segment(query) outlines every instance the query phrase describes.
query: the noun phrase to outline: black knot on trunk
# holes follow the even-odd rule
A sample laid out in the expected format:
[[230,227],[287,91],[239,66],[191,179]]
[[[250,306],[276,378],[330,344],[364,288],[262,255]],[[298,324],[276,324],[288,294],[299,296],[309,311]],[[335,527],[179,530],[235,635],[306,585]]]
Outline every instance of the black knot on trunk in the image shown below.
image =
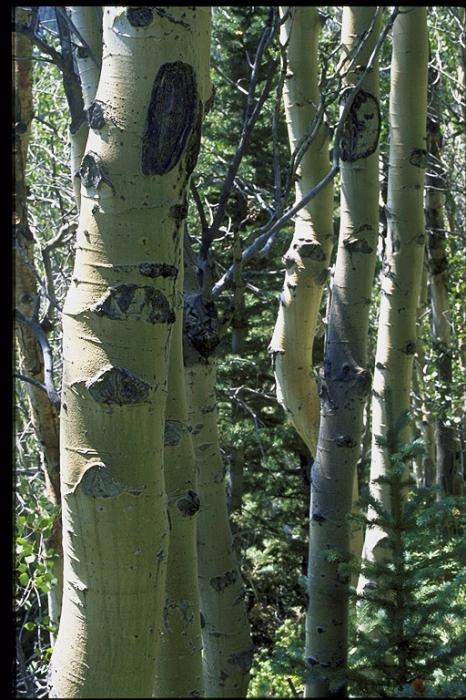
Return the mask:
[[88,121],[90,128],[97,130],[102,129],[105,125],[105,120],[104,107],[102,102],[95,100],[90,106],[88,110]]
[[320,524],[326,520],[326,519],[322,514],[318,513],[313,513],[312,516],[312,520],[317,522]]
[[305,659],[307,665],[311,667],[313,667],[320,664],[319,663],[318,660],[314,657],[312,656],[310,656]]
[[342,435],[337,437],[335,442],[338,447],[344,447],[351,448],[355,447],[357,443],[354,441],[350,435]]
[[150,24],[153,20],[153,11],[151,7],[129,7],[126,13],[128,20],[131,25],[135,27],[144,27]]
[[204,299],[201,294],[193,294],[191,295],[185,295],[184,314],[184,336],[198,352],[202,356],[207,358],[211,355],[219,343],[220,339],[219,327],[216,307],[212,301]]
[[198,496],[195,492],[189,490],[179,498],[176,502],[176,506],[183,516],[188,517],[192,516],[199,510],[200,504],[200,500]]
[[414,340],[409,340],[405,346],[404,351],[407,355],[414,355],[416,351],[416,341]]
[[412,151],[409,158],[409,161],[413,166],[425,169],[427,164],[427,151],[424,149],[415,148]]

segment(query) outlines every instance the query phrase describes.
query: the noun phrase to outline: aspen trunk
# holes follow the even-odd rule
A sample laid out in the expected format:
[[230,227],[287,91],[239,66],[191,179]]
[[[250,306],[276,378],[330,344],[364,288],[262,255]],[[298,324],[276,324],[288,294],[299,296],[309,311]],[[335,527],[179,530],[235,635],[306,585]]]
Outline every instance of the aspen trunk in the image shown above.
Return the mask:
[[74,273],[65,304],[63,352],[64,371],[61,422],[62,496],[65,575],[62,619],[51,665],[51,697],[151,697],[162,624],[168,544],[167,503],[163,473],[163,448],[170,339],[175,315],[176,273],[182,257],[182,223],[186,209],[186,189],[198,152],[208,61],[210,9],[174,7],[162,16],[149,7],[105,7],[103,18],[103,64],[96,99],[102,107],[98,120],[93,119],[81,168],[81,206]]
[[[428,45],[425,7],[404,7],[394,22],[390,101],[390,148],[387,208],[388,230],[386,256],[384,263],[372,403],[373,430],[370,492],[383,508],[390,512],[390,490],[387,484],[377,483],[376,479],[386,476],[391,461],[387,443],[387,430],[399,424],[395,438],[397,445],[409,440],[409,426],[400,422],[410,406],[413,359],[416,351],[416,312],[419,301],[425,241],[423,194],[426,160],[426,114]],[[363,556],[371,562],[384,554],[382,544],[385,534],[378,526],[369,526],[366,531]],[[358,587],[361,592],[367,582],[361,576]],[[368,517],[373,518],[377,514],[369,507]]]
[[[372,378],[367,368],[367,343],[370,303],[378,239],[378,143],[380,127],[378,87],[378,66],[376,62],[363,81],[356,95],[344,126],[341,144],[341,170],[340,234],[328,315],[324,367],[322,372],[320,428],[316,457],[311,474],[310,532],[308,582],[309,602],[306,625],[306,661],[311,671],[310,680],[306,686],[306,697],[325,697],[344,692],[338,684],[332,683],[332,671],[344,669],[347,661],[348,591],[348,577],[340,572],[340,566],[349,556],[351,528],[348,519],[352,506],[356,467],[359,458],[363,432],[363,413]],[[342,20],[342,39],[343,57],[357,53],[347,67],[345,75],[345,92],[356,84],[372,53],[380,32],[380,9],[372,7],[345,7]],[[332,558],[324,556],[328,548],[338,555]],[[362,39],[371,27],[370,33],[362,44]]]
[[224,466],[220,448],[217,422],[216,379],[216,360],[210,356],[218,341],[214,307],[203,299],[198,289],[192,252],[188,249],[185,290],[184,350],[189,419],[195,449],[200,507],[198,517],[198,558],[205,696],[213,698],[227,698],[246,697],[253,654],[240,571],[235,556],[228,514]]
[[166,589],[160,652],[156,672],[155,696],[164,698],[203,697],[202,647],[197,556],[197,516],[200,505],[195,470],[196,466],[192,434],[188,422],[182,339],[183,323],[183,266],[178,264],[176,319],[171,343],[164,442],[164,467],[170,529],[170,539],[167,568]]
[[[39,292],[34,271],[34,239],[28,223],[25,174],[32,117],[32,90],[33,78],[31,41],[19,33],[14,33],[15,62],[14,67],[15,130],[13,143],[15,176],[14,211],[14,230],[16,250],[15,261],[15,307],[26,319],[31,319],[38,302]],[[57,408],[45,392],[33,384],[26,382],[25,387],[27,393],[34,432],[41,449],[41,461],[46,483],[47,494],[52,503],[59,504],[60,500],[59,422]],[[38,339],[31,327],[17,322],[15,333],[18,352],[18,362],[21,373],[30,379],[44,386],[45,379],[44,356]],[[57,515],[51,539],[47,544],[56,550],[57,558],[53,565],[53,573],[57,580],[57,584],[48,595],[49,616],[52,623],[58,626],[61,608],[63,569],[60,516]],[[28,13],[22,8],[15,8],[15,22],[28,22]]]
[[94,104],[100,76],[102,57],[102,8],[94,6],[71,6],[67,8],[68,14],[74,26],[89,48],[79,45],[80,40],[73,36],[74,44],[74,57],[80,79],[84,107],[88,116],[87,122],[83,122],[75,129],[70,129],[71,157],[71,166],[72,178],[78,210],[80,206],[80,183],[79,170],[85,151],[89,128],[89,124],[95,111],[100,108]]
[[[273,357],[278,400],[283,406],[294,427],[314,456],[319,420],[319,403],[316,382],[312,372],[312,351],[321,299],[328,272],[329,260],[333,242],[333,186],[329,183],[320,193],[298,212],[292,241],[284,259],[286,274],[277,319],[269,349]],[[289,16],[282,25],[279,38],[285,46],[288,64],[284,90],[284,100],[290,145],[292,153],[314,131],[314,135],[297,169],[296,186],[296,202],[330,171],[328,127],[323,123],[314,124],[319,107],[317,47],[320,23],[316,7],[281,7],[280,11],[282,18],[288,10]]]
[[421,488],[431,486],[435,481],[435,441],[433,420],[425,385],[423,372],[426,362],[424,346],[421,334],[421,318],[424,314],[428,305],[427,294],[427,267],[424,263],[421,282],[420,301],[417,314],[417,323],[418,331],[416,356],[413,369],[413,402],[416,414],[416,433],[422,437],[425,449],[425,454],[414,456],[414,474],[417,486]]
[[445,198],[445,181],[441,159],[442,139],[437,97],[432,86],[429,117],[427,121],[427,139],[429,158],[429,167],[426,179],[426,190],[425,205],[428,260],[432,317],[432,331],[434,348],[436,352],[436,364],[438,381],[441,387],[441,411],[435,422],[436,466],[436,482],[444,495],[461,495],[463,484],[456,455],[458,451],[458,440],[454,429],[449,421],[451,417],[451,403],[447,397],[450,393],[452,378],[452,351],[448,281],[448,260],[446,247],[444,202]]

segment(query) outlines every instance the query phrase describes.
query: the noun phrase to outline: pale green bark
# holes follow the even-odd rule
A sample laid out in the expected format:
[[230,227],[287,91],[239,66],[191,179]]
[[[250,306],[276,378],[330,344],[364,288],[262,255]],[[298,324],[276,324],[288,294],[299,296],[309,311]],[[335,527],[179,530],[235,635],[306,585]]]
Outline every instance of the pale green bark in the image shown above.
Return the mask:
[[102,106],[102,119],[91,129],[80,171],[82,187],[75,267],[64,310],[64,369],[61,423],[61,463],[65,577],[62,619],[51,666],[51,697],[151,697],[162,624],[168,544],[167,503],[163,473],[163,450],[169,350],[174,313],[177,266],[182,259],[182,221],[185,215],[186,189],[197,155],[205,84],[208,8],[173,7],[163,18],[151,8],[105,7],[103,21],[103,65],[96,98]]
[[155,697],[176,698],[203,696],[202,646],[200,616],[197,557],[197,514],[200,506],[195,469],[195,458],[192,436],[188,424],[185,379],[183,368],[182,328],[183,322],[182,267],[178,266],[180,276],[176,312],[177,317],[171,343],[164,445],[164,466],[170,528],[170,538],[167,569],[166,590],[160,651],[156,672]]
[[[102,7],[96,6],[69,6],[67,10],[70,18],[81,39],[73,34],[74,46],[74,55],[80,79],[85,110],[89,110],[96,96],[100,75],[102,56]],[[83,42],[88,46],[81,46]]]
[[425,450],[425,454],[416,454],[414,459],[413,470],[417,486],[421,488],[432,485],[435,480],[435,446],[434,423],[425,384],[423,371],[426,366],[425,350],[421,334],[422,324],[422,318],[425,313],[428,304],[427,295],[427,268],[424,264],[422,275],[419,307],[417,313],[417,324],[418,332],[416,356],[413,369],[413,404],[415,411],[416,434],[422,438]]
[[441,404],[435,424],[436,464],[436,480],[441,492],[446,495],[461,495],[463,488],[463,480],[456,455],[459,451],[458,437],[451,422],[451,402],[450,398],[452,379],[452,350],[451,325],[448,282],[448,255],[446,247],[444,205],[446,188],[442,160],[442,137],[440,121],[440,109],[435,87],[430,87],[430,109],[427,123],[429,166],[426,182],[425,210],[428,241],[427,249],[428,257],[430,297],[432,314],[432,335],[436,358],[437,379],[441,397]]
[[216,359],[210,356],[218,341],[218,332],[213,305],[205,302],[198,288],[195,260],[187,240],[185,299],[184,351],[189,420],[195,449],[200,507],[198,518],[198,559],[205,696],[213,698],[246,697],[253,652],[243,592],[241,575],[235,556],[228,514],[225,481],[225,470],[221,453],[217,423],[216,378]]
[[95,99],[100,75],[102,56],[102,7],[90,6],[69,6],[67,10],[72,23],[89,48],[80,46],[80,40],[73,35],[73,41],[75,42],[74,55],[81,83],[84,108],[88,113],[88,122],[83,122],[76,131],[70,131],[71,157],[71,171],[76,203],[79,211],[80,203],[80,187],[79,168],[85,152],[89,129],[89,110]]
[[[378,66],[376,60],[361,84],[344,125],[340,146],[341,164],[340,236],[328,314],[324,367],[322,371],[320,429],[316,456],[311,475],[310,533],[308,581],[309,601],[306,624],[306,659],[312,678],[306,685],[306,697],[329,697],[339,686],[332,684],[332,672],[344,669],[347,661],[348,607],[348,576],[341,573],[340,566],[350,555],[351,528],[348,519],[352,506],[356,467],[359,457],[363,431],[363,412],[371,381],[367,366],[367,344],[370,303],[378,238],[378,142],[380,126],[378,88]],[[373,51],[380,32],[380,9],[372,7],[345,7],[342,19],[342,44],[343,58],[349,55],[354,58],[345,67],[344,87],[348,89],[355,86]],[[330,560],[324,556],[327,549],[338,552],[336,557]],[[361,44],[361,37],[370,29],[367,39]]]
[[[413,359],[416,351],[416,312],[419,301],[425,241],[423,195],[426,159],[426,114],[428,45],[425,7],[403,7],[394,24],[389,118],[390,124],[390,145],[387,208],[388,232],[384,264],[372,401],[373,433],[370,484],[371,494],[386,510],[390,511],[390,491],[388,485],[374,481],[386,475],[390,465],[390,457],[387,446],[387,430],[395,428],[398,421],[410,407]],[[386,533],[378,527],[367,527],[363,555],[372,562],[383,555],[384,549],[377,546],[383,542]],[[410,436],[409,428],[406,424],[395,436],[397,444],[407,442]],[[362,576],[358,587],[362,591],[367,582]],[[368,518],[375,517],[373,509],[369,508]]]
[[235,559],[228,516],[224,477],[225,473],[218,438],[215,386],[216,382],[215,363],[209,361],[188,365],[186,371],[190,416],[198,468],[198,488],[200,500],[198,546],[205,689],[206,697],[222,698],[245,697],[252,660],[252,648],[243,594],[242,577]]
[[[273,356],[278,400],[283,406],[291,422],[310,450],[314,455],[319,421],[319,402],[316,383],[312,369],[312,351],[317,321],[324,285],[327,279],[329,261],[333,240],[333,188],[330,182],[325,188],[297,213],[293,238],[284,259],[286,274],[276,323],[269,349]],[[321,24],[315,7],[281,7],[281,17],[289,10],[289,16],[281,26],[280,39],[286,50],[288,64],[284,90],[284,100],[290,145],[292,153],[308,136],[313,136],[297,170],[296,187],[297,202],[330,171],[328,127],[323,123],[314,122],[320,106],[318,79],[317,46]]]

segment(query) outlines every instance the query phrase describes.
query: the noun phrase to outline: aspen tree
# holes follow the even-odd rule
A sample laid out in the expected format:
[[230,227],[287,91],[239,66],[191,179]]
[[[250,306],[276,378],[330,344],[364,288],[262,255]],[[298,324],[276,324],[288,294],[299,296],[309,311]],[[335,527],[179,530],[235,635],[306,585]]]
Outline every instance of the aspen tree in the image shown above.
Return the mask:
[[433,72],[430,88],[430,108],[427,123],[427,140],[429,159],[429,165],[426,181],[425,207],[430,296],[432,313],[432,328],[433,344],[436,351],[436,364],[438,380],[441,386],[441,401],[443,405],[435,422],[436,468],[436,482],[444,495],[460,495],[462,491],[462,480],[456,455],[458,448],[458,443],[453,426],[448,424],[451,411],[451,403],[447,397],[450,393],[452,378],[452,349],[448,279],[448,257],[446,248],[444,204],[445,200],[445,181],[443,165],[441,161],[442,149],[442,138],[439,107],[434,82],[440,78]]
[[[51,367],[46,368],[43,347],[47,342],[46,334],[34,315],[39,309],[39,291],[35,274],[34,254],[35,242],[28,221],[25,171],[26,167],[32,118],[32,87],[33,83],[32,46],[30,39],[19,32],[14,32],[14,92],[15,114],[13,153],[15,176],[15,186],[13,219],[15,242],[15,308],[33,325],[17,322],[15,332],[18,353],[17,357],[20,371],[26,378],[37,383],[25,382],[34,432],[41,447],[41,458],[48,496],[51,502],[58,505],[60,501],[59,423],[57,405],[54,399],[53,378],[50,374]],[[62,570],[60,517],[56,517],[52,537],[48,544],[56,550],[57,558],[53,565],[53,572],[58,584],[48,593],[49,618],[53,624],[58,625],[60,614],[63,574]],[[24,8],[15,8],[15,24],[27,24],[31,14]],[[49,395],[36,383],[49,386]]]
[[90,121],[92,121],[94,111],[99,111],[99,105],[95,101],[100,75],[102,56],[102,8],[97,6],[71,6],[66,9],[70,19],[80,38],[73,37],[74,41],[74,56],[81,84],[84,109],[88,112],[88,120],[81,123],[77,129],[70,131],[71,155],[71,168],[73,185],[75,192],[75,197],[79,210],[80,202],[80,183],[79,170],[85,151]]
[[[341,194],[339,242],[327,319],[327,331],[320,391],[321,403],[320,426],[316,457],[311,474],[310,534],[308,581],[309,601],[306,624],[306,661],[313,674],[306,687],[306,697],[326,697],[336,691],[331,682],[332,671],[344,668],[347,660],[348,580],[340,571],[340,564],[350,553],[350,527],[348,516],[351,511],[355,472],[363,433],[363,411],[370,388],[371,376],[367,368],[367,341],[370,303],[378,239],[378,145],[380,126],[378,86],[378,64],[375,60],[360,84],[343,127],[340,149]],[[343,104],[366,68],[379,38],[381,9],[372,7],[345,7],[342,18],[342,42],[344,74]],[[325,556],[330,549],[336,556]]]
[[185,296],[184,351],[189,420],[195,449],[200,507],[198,516],[198,558],[205,696],[215,698],[246,697],[253,655],[241,576],[235,556],[228,514],[225,484],[225,471],[221,453],[217,422],[216,379],[216,360],[211,355],[219,340],[213,303],[204,300],[197,284],[196,268],[191,251],[187,245]]
[[[312,370],[312,351],[317,321],[324,285],[327,279],[330,255],[333,243],[333,188],[330,182],[325,188],[297,213],[293,238],[284,258],[286,273],[277,319],[269,348],[273,358],[278,400],[283,406],[293,425],[310,450],[314,455],[319,421],[319,402],[316,383]],[[287,70],[284,88],[284,102],[291,152],[308,144],[297,170],[296,179],[296,201],[301,200],[305,193],[318,183],[330,170],[328,128],[318,115],[321,101],[318,85],[317,47],[320,28],[320,21],[315,7],[281,7],[280,12],[282,18],[287,17],[280,28],[280,41],[286,48]]]
[[176,318],[170,353],[167,402],[164,441],[164,467],[170,527],[170,539],[168,555],[166,587],[160,655],[157,663],[155,697],[203,697],[202,645],[200,619],[197,555],[197,515],[200,504],[196,483],[194,445],[188,423],[185,378],[183,370],[183,351],[182,338],[183,322],[182,267],[178,264],[178,287],[176,305]]
[[[390,456],[387,446],[387,430],[395,430],[397,436],[389,436],[399,444],[409,441],[409,426],[405,419],[410,403],[413,361],[416,350],[416,311],[419,303],[425,243],[425,229],[423,199],[426,159],[426,122],[428,43],[425,7],[402,7],[394,23],[389,116],[390,144],[387,204],[387,216],[388,230],[382,280],[382,286],[372,400],[373,431],[370,482],[371,495],[390,513],[390,494],[388,485],[375,481],[387,474],[390,464]],[[385,534],[378,526],[369,526],[366,530],[363,556],[371,562],[382,557]],[[362,591],[367,583],[362,576],[357,587]],[[377,514],[369,507],[369,520]]]
[[170,337],[175,316],[176,267],[181,261],[182,225],[186,210],[186,189],[198,152],[208,59],[210,8],[199,8],[105,7],[103,15],[103,62],[96,100],[102,108],[91,119],[89,139],[80,169],[82,187],[75,267],[63,314],[63,387],[61,421],[61,474],[65,575],[62,619],[51,665],[51,697],[151,697],[153,690],[163,612],[168,539],[167,503],[163,473],[163,451]]

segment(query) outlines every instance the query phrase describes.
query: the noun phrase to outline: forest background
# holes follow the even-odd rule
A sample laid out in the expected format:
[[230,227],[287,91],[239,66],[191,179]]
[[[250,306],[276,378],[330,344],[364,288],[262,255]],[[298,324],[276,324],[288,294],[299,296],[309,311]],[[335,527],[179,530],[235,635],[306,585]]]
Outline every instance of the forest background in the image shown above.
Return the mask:
[[[313,668],[303,665],[309,566],[309,512],[312,457],[304,435],[298,434],[278,402],[270,350],[294,224],[292,216],[274,231],[271,226],[294,202],[294,178],[283,98],[287,77],[278,8],[252,7],[216,7],[213,11],[211,55],[212,104],[204,119],[199,157],[193,174],[185,221],[193,255],[212,289],[231,267],[231,279],[201,308],[187,307],[207,328],[200,353],[217,367],[216,387],[220,452],[226,479],[226,495],[235,553],[239,561],[254,652],[247,697],[300,696]],[[372,694],[462,696],[466,693],[464,619],[466,609],[463,482],[466,472],[466,417],[464,409],[466,354],[465,308],[466,276],[464,213],[465,170],[464,11],[454,7],[428,7],[427,18],[429,43],[428,106],[431,139],[426,172],[426,248],[418,303],[410,412],[391,430],[397,435],[409,427],[411,433],[391,450],[391,468],[385,476],[394,497],[406,503],[404,489],[409,488],[408,512],[379,512],[381,526],[398,541],[406,586],[398,623],[389,612],[397,559],[392,570],[371,569],[366,577],[377,582],[379,597],[371,601],[350,602],[348,683],[350,695]],[[72,279],[78,210],[70,165],[70,123],[73,132],[73,93],[70,73],[84,55],[83,44],[56,9],[43,6],[16,19],[21,51],[31,51],[33,72],[30,123],[14,114],[15,156],[17,160],[25,125],[29,140],[22,187],[16,180],[16,225],[15,254],[19,268],[26,252],[32,294],[25,298],[21,270],[16,268],[17,327],[30,329],[46,370],[40,382],[24,361],[24,345],[17,351],[15,371],[16,501],[16,687],[18,697],[45,697],[49,662],[57,631],[52,592],[57,584],[59,506],[51,498],[49,463],[59,458],[48,455],[31,412],[31,385],[57,411],[63,371],[61,311]],[[387,211],[391,35],[380,48],[380,223],[367,333],[367,367],[374,372],[387,240]],[[343,8],[319,8],[319,89],[324,96],[332,159],[345,72],[339,67]],[[334,249],[328,262],[331,273],[325,282],[311,361],[316,376],[323,365],[339,227],[341,173],[335,172],[332,211]],[[356,478],[362,513],[378,505],[367,491],[373,452],[371,402],[366,398]],[[441,232],[429,221],[429,196],[440,190],[444,215]],[[361,559],[345,562],[353,585]],[[409,466],[413,482],[408,486],[400,482],[400,474]],[[442,482],[446,451],[452,478]],[[443,287],[446,306],[439,310],[438,286]],[[390,10],[385,7],[382,26],[389,22]],[[24,239],[24,215],[31,237]],[[353,532],[361,531],[355,514]],[[400,661],[400,647],[408,651]]]

